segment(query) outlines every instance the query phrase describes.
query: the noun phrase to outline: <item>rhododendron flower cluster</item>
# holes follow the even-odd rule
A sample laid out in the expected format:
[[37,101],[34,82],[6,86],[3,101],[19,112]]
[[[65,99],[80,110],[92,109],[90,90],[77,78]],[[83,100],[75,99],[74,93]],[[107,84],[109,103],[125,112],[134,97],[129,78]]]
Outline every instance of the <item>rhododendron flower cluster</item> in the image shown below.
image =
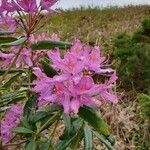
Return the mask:
[[[14,32],[17,28],[18,27],[22,26],[24,29],[27,35],[29,36],[33,30],[35,30],[36,25],[40,22],[39,20],[43,18],[43,15],[40,16],[41,12],[44,10],[51,12],[52,11],[51,6],[55,4],[58,0],[41,0],[39,4],[36,0],[2,0],[0,4],[0,25],[5,25],[5,26],[9,24],[10,26],[6,29],[4,30],[2,27],[0,30],[5,31]],[[26,16],[26,13],[28,13],[30,17],[26,20],[25,16],[23,19],[22,15]],[[16,16],[17,14],[17,18]],[[19,15],[19,19],[18,17]],[[25,20],[27,21],[24,21]]]
[[18,126],[20,122],[20,116],[21,116],[23,112],[23,108],[21,104],[15,104],[17,105],[13,105],[6,113],[5,116],[1,122],[0,123],[0,132],[2,137],[3,143],[7,143],[10,139],[12,136],[12,129]]
[[[113,84],[117,79],[115,71],[110,68],[107,68],[105,57],[101,57],[99,47],[92,48],[88,46],[83,46],[78,39],[74,44],[70,50],[65,53],[63,58],[61,57],[60,50],[52,51],[48,52],[48,55],[52,63],[53,68],[57,70],[60,73],[52,78],[47,77],[41,70],[40,68],[34,68],[34,74],[39,78],[34,82],[35,86],[33,90],[39,94],[38,104],[41,106],[46,105],[52,103],[56,103],[63,106],[65,113],[78,113],[79,108],[84,105],[89,106],[99,106],[103,100],[109,101],[113,103],[117,103],[117,99],[116,95],[113,95],[112,90]],[[94,79],[91,76],[95,74],[110,74],[109,78],[106,82],[102,83],[94,83]]]
[[[38,61],[45,56],[47,52],[46,50],[40,51],[33,51],[29,48],[24,47],[21,52],[17,59],[15,64],[16,66],[16,68],[18,68],[22,66],[30,66],[28,67],[36,66],[38,65]],[[7,53],[5,52],[1,52],[0,50],[0,68],[5,68],[9,66],[13,61],[15,59],[16,55],[17,54],[20,47],[18,46],[15,46],[11,47],[9,51]],[[56,41],[60,40],[59,36],[56,34],[49,35],[42,33],[44,34],[40,34],[36,36],[32,35],[30,36],[29,40],[28,40],[30,44],[33,44],[39,42],[37,41],[47,40],[51,40]]]
[[36,0],[2,0],[1,3],[0,9],[0,13],[6,12],[6,13],[18,11],[23,11],[29,13],[35,13],[42,10],[50,10],[50,7],[55,4],[58,0],[42,0],[40,1],[40,5],[38,7]]

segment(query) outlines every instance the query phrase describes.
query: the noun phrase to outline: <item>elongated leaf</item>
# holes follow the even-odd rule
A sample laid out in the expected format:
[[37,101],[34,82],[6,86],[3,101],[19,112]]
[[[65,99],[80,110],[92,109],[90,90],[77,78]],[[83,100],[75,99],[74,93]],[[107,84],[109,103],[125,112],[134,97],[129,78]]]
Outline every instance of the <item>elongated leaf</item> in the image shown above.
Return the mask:
[[[11,69],[8,73],[12,74],[13,73],[19,73],[17,72],[22,73],[26,71],[22,69]],[[3,75],[7,70],[8,69],[0,69],[0,75]]]
[[1,37],[0,35],[0,44],[4,43],[8,43],[16,41],[17,39],[13,37]]
[[68,138],[69,139],[63,140],[58,144],[56,146],[56,150],[66,150],[66,149],[70,144],[74,138],[75,136],[74,134],[73,136]]
[[56,70],[50,65],[51,64],[47,62],[43,60],[42,59],[41,64],[42,68],[45,74],[49,77],[53,77],[58,74]]
[[23,127],[16,127],[18,128],[14,128],[13,131],[13,132],[18,133],[28,134],[32,134],[33,132],[33,131],[27,128]]
[[110,150],[114,150],[113,146],[111,144],[107,139],[106,137],[96,132],[92,132],[94,133],[94,136],[95,134],[97,138],[103,143],[104,143],[106,147]]
[[38,132],[38,134],[49,127],[50,126],[59,118],[60,118],[60,116],[62,112],[60,111],[58,111],[58,112],[51,116],[49,116],[49,119],[39,128],[37,132]]
[[106,138],[111,144],[113,147],[115,144],[115,139],[113,137],[109,136],[110,137],[106,137]]
[[73,122],[72,120],[70,132],[69,131],[68,132],[66,127],[66,129],[64,132],[62,138],[61,136],[61,140],[56,146],[56,150],[67,150],[65,149],[69,147],[69,146],[74,140],[78,134],[78,132],[82,131],[80,130],[82,127],[83,122],[79,117],[77,120],[76,118]]
[[83,127],[80,128],[80,129],[70,144],[70,146],[71,150],[77,150],[81,144],[82,140],[84,136],[84,134]]
[[84,127],[84,150],[92,150],[93,148],[93,138],[92,131],[88,125],[86,124]]
[[35,111],[37,102],[37,95],[35,94],[30,94],[32,95],[28,98],[24,107],[24,111],[23,116],[29,119],[29,120],[32,119],[31,117]]
[[104,121],[96,112],[95,110],[94,112],[94,109],[87,107],[80,107],[78,115],[83,119],[88,122],[91,126],[102,134],[106,136],[109,136],[110,134],[110,129],[106,123]]
[[67,49],[71,47],[71,44],[66,42],[60,41],[51,41],[45,40],[47,41],[42,41],[35,43],[37,44],[32,44],[31,47],[33,50],[38,50],[49,49],[53,49],[57,47],[58,48],[63,49]]
[[26,96],[26,90],[19,90],[21,91],[12,92],[5,94],[0,97],[0,107],[7,106],[9,104],[16,102],[25,98]]
[[20,122],[21,126],[22,126],[31,130],[33,130],[32,125],[28,120],[28,119],[22,116],[21,115],[20,120],[21,124]]
[[52,112],[51,111],[47,112],[43,111],[38,111],[40,112],[36,112],[33,116],[32,118],[32,122],[36,123],[36,122],[41,120],[47,117],[47,116],[51,116],[52,114]]
[[4,107],[0,108],[0,113],[4,112],[10,107],[5,106],[7,107]]
[[65,127],[69,132],[71,129],[71,117],[67,114],[63,114],[63,118],[65,126]]
[[36,150],[36,142],[32,140],[33,141],[31,141],[26,145],[25,150]]
[[6,88],[10,87],[12,83],[16,81],[17,79],[21,74],[22,73],[19,73],[17,74],[12,77],[6,82],[4,84],[2,87],[2,88]]
[[0,32],[0,36],[2,36],[7,35],[5,36],[10,35],[15,33],[13,32]]
[[44,142],[40,141],[37,142],[38,146],[39,149],[37,150],[54,150],[54,146],[51,142],[50,144],[49,141]]
[[28,39],[25,37],[23,37],[13,42],[7,43],[1,43],[0,46],[3,47],[3,46],[6,47],[12,46],[16,46],[20,45],[26,41]]

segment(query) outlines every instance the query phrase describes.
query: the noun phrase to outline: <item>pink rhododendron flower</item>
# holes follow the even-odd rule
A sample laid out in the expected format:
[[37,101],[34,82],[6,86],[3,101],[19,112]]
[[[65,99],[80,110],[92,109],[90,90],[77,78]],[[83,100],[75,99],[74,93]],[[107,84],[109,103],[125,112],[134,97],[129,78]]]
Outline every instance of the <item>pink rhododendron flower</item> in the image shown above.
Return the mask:
[[18,5],[16,4],[14,0],[2,0],[1,3],[0,10],[1,8],[2,12],[6,11],[7,13],[12,12],[20,10],[19,9]]
[[[110,68],[105,68],[107,67],[105,59],[105,57],[100,56],[100,49],[97,47],[91,48],[88,46],[82,46],[81,41],[77,40],[69,51],[65,53],[63,59],[58,48],[54,51],[49,51],[48,54],[49,57],[52,61],[52,66],[60,73],[52,78],[46,77],[39,67],[35,69],[39,71],[34,71],[34,74],[39,78],[34,82],[36,86],[32,89],[39,94],[39,107],[50,103],[56,103],[63,106],[65,113],[72,113],[70,112],[78,113],[79,108],[84,105],[89,106],[100,106],[101,102],[105,100],[114,103],[118,102],[117,96],[113,94],[112,89],[117,78],[115,71]],[[107,73],[107,74],[111,73],[109,80],[103,83],[95,84],[93,79],[90,75],[94,73],[102,74]]]
[[49,10],[49,8],[55,4],[58,0],[41,0],[40,5],[42,10]]
[[19,5],[22,10],[29,13],[33,13],[38,11],[37,7],[36,0],[16,0],[18,5]]
[[58,0],[41,0],[40,2],[40,6],[38,6],[36,0],[2,0],[0,8],[0,12],[3,13],[1,12],[6,12],[8,13],[18,11],[23,11],[29,13],[37,13],[39,11],[43,10],[47,10],[49,11],[51,6],[55,4]]
[[[16,64],[16,68],[18,68],[22,66],[23,65],[28,65],[30,68],[33,64],[31,58],[31,49],[23,48],[19,56],[16,61],[15,66]],[[0,52],[0,58],[3,60],[0,60],[0,66],[1,68],[5,68],[9,66],[13,61],[15,58],[18,51],[19,47],[12,47],[10,53],[4,53]]]
[[[0,20],[0,25],[1,25],[5,26],[4,25],[9,27],[8,28],[7,30],[6,28],[6,31],[13,32],[15,31],[18,25],[18,21],[15,19],[9,16],[4,16],[6,17],[1,17]],[[1,30],[5,31],[4,30],[4,29],[1,28]],[[8,26],[8,25],[9,25],[10,26]]]
[[9,53],[11,54],[3,53],[0,51],[0,68],[6,68],[7,67],[12,63],[15,56],[15,54],[13,54]]
[[16,62],[16,67],[18,68],[25,64],[30,67],[33,65],[31,58],[32,54],[31,56],[31,49],[25,48],[24,47]]
[[48,55],[51,60],[52,60],[53,64],[52,64],[54,68],[55,68],[62,71],[62,73],[69,74],[77,74],[82,71],[84,70],[93,72],[98,73],[112,73],[113,71],[113,69],[109,68],[105,68],[105,62],[106,58],[100,56],[100,51],[99,47],[96,47],[92,48],[92,49],[87,46],[82,46],[81,42],[78,39],[74,44],[70,51],[66,53],[63,59],[60,57],[60,53],[58,48],[57,51],[52,51],[48,52]]
[[4,145],[5,144],[11,139],[12,135],[12,129],[18,126],[20,122],[20,116],[22,115],[23,111],[22,105],[18,104],[13,106],[6,112],[6,113],[3,119],[1,120],[0,125],[0,131]]

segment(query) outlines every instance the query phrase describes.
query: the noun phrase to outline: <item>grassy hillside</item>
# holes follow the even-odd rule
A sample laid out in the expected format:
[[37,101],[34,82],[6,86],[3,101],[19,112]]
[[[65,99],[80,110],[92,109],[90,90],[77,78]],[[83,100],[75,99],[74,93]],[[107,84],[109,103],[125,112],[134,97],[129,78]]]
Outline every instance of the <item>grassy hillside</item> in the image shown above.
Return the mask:
[[101,10],[98,8],[90,8],[86,9],[84,8],[69,10],[61,13],[49,18],[48,19],[49,24],[44,29],[45,31],[49,33],[53,33],[54,32],[59,34],[62,38],[63,39],[71,40],[75,38],[76,37],[80,39],[85,42],[88,42],[95,43],[104,47],[105,48],[111,48],[111,40],[113,36],[120,32],[126,31],[130,33],[134,32],[139,26],[143,18],[147,18],[150,17],[150,6],[130,6],[128,7],[122,8],[118,8],[114,7]]

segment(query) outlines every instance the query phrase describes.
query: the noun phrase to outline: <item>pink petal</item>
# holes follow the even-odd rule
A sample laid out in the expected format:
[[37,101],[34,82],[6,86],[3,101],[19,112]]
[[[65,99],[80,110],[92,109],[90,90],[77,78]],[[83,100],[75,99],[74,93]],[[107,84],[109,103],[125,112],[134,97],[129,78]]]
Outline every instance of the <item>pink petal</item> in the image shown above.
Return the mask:
[[80,102],[79,99],[75,98],[74,97],[71,101],[70,106],[71,111],[75,113],[76,114],[77,114],[80,106]]

